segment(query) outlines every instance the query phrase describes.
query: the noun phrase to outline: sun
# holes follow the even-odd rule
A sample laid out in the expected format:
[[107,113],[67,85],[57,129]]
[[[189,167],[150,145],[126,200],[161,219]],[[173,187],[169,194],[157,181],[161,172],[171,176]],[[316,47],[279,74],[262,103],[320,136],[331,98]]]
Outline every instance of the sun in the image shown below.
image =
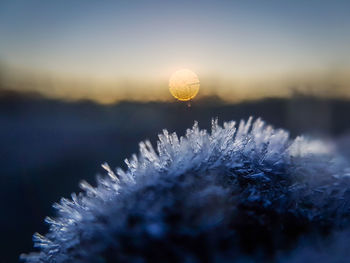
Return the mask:
[[178,70],[172,74],[169,80],[169,89],[172,96],[181,101],[189,101],[196,97],[198,93],[200,85],[199,79],[197,75],[192,71],[188,69],[181,69],[179,70]]

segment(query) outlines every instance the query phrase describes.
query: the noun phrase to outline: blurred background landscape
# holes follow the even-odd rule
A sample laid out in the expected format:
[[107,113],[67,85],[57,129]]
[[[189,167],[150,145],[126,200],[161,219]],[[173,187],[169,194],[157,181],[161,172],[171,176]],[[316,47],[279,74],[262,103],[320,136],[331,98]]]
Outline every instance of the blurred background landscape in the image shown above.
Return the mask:
[[[105,173],[99,165],[107,161],[111,167],[124,166],[123,161],[138,150],[138,143],[148,138],[155,147],[158,133],[165,129],[182,135],[197,120],[201,128],[210,128],[211,119],[217,117],[219,122],[244,119],[250,116],[259,117],[275,127],[288,129],[292,136],[303,135],[335,140],[335,145],[346,157],[350,156],[350,62],[350,3],[346,1],[271,1],[264,3],[257,1],[179,1],[172,3],[164,1],[119,2],[115,1],[61,1],[15,0],[0,2],[0,201],[2,233],[0,262],[16,262],[20,253],[32,250],[32,234],[36,232],[45,233],[47,229],[43,221],[46,215],[54,216],[53,203],[79,190],[78,183],[83,179],[94,185],[96,175]],[[168,77],[178,68],[189,68],[198,74],[201,85],[199,93],[190,108],[172,98],[168,89]]]
[[31,250],[32,244],[31,237],[34,232],[46,233],[47,229],[43,221],[46,215],[55,215],[51,205],[62,197],[69,197],[71,192],[79,192],[78,181],[87,180],[90,184],[95,184],[95,175],[105,173],[100,166],[103,162],[108,162],[111,167],[126,167],[122,161],[138,151],[138,144],[141,140],[150,139],[154,146],[159,133],[165,128],[180,135],[184,135],[186,129],[193,125],[194,120],[198,120],[201,128],[210,128],[211,119],[218,116],[220,122],[245,118],[251,116],[260,117],[276,127],[289,129],[292,136],[303,134],[325,138],[336,137],[339,148],[346,156],[350,156],[350,104],[348,100],[334,99],[324,99],[299,95],[289,99],[278,99],[274,98],[230,104],[225,103],[217,98],[210,98],[195,101],[190,109],[184,104],[159,102],[121,102],[116,104],[104,105],[89,101],[69,102],[48,99],[34,93],[24,94],[11,91],[0,91],[0,151],[1,165],[0,190],[1,222],[4,227],[2,231],[2,262],[16,261],[19,253]]

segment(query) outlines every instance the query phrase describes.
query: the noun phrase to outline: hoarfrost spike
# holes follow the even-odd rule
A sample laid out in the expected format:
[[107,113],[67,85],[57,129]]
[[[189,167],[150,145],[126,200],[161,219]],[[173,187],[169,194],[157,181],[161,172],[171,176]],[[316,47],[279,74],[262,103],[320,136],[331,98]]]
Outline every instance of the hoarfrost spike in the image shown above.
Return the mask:
[[[312,225],[314,231],[350,229],[350,186],[349,167],[330,146],[318,141],[307,140],[301,136],[291,140],[287,131],[274,129],[259,119],[239,122],[237,129],[235,121],[227,122],[220,126],[217,119],[211,121],[211,133],[200,129],[197,122],[181,137],[164,130],[158,137],[156,152],[149,141],[141,142],[139,154],[124,160],[128,168],[124,171],[118,167],[115,174],[107,163],[102,164],[108,175],[97,179],[97,188],[84,181],[80,183],[83,193],[71,195],[71,200],[63,198],[54,206],[57,210],[56,219],[47,217],[45,221],[51,226],[47,235],[33,234],[34,245],[41,251],[20,257],[27,262],[56,263],[139,262],[163,262],[169,260],[173,262],[256,262],[261,262],[267,250],[267,261],[271,260],[271,251],[283,251],[283,244],[293,244],[297,238],[307,237],[308,233],[304,225]],[[249,260],[243,249],[248,247],[257,248],[256,255],[253,251]]]

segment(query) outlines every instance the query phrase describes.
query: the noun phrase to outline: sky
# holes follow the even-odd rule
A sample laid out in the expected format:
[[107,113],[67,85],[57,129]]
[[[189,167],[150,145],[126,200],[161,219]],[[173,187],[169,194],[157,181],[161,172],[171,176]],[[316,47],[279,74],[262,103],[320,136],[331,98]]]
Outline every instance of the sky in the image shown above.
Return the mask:
[[350,96],[348,89],[350,66],[350,1],[332,0],[309,0],[277,1],[273,0],[217,1],[115,1],[63,0],[59,1],[43,0],[1,0],[0,5],[0,61],[6,70],[11,87],[19,89],[33,89],[49,96],[64,98],[88,98],[103,102],[127,99],[145,100],[160,99],[169,99],[167,82],[171,73],[180,68],[188,68],[196,72],[201,82],[201,95],[214,94],[234,100],[257,96],[286,96],[289,91],[287,87],[312,83],[322,86],[333,85],[343,86],[340,90]]

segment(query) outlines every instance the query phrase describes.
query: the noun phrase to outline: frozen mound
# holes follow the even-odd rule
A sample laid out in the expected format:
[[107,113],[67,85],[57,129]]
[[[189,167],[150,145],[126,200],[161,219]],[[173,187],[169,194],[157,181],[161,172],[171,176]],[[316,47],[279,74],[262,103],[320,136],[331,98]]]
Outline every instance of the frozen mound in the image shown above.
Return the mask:
[[[334,232],[342,231],[350,226],[350,183],[348,167],[336,153],[332,146],[320,141],[311,141],[301,137],[290,139],[288,132],[268,126],[259,119],[253,122],[251,118],[247,122],[241,121],[237,128],[235,121],[224,123],[222,127],[213,120],[211,133],[199,129],[197,122],[180,139],[175,133],[170,134],[165,130],[159,136],[156,151],[148,141],[140,143],[140,153],[125,161],[128,167],[125,171],[119,168],[114,171],[106,164],[102,164],[108,175],[97,178],[97,187],[92,187],[86,182],[81,182],[82,194],[72,194],[71,199],[62,198],[59,204],[54,205],[58,212],[56,218],[46,218],[50,228],[46,235],[35,234],[33,240],[38,251],[20,257],[27,262],[87,262],[91,263],[112,262],[230,262],[267,262],[280,261],[291,262],[306,253],[300,251],[298,244],[310,237],[325,240]],[[290,261],[285,260],[289,252],[294,254]]]

